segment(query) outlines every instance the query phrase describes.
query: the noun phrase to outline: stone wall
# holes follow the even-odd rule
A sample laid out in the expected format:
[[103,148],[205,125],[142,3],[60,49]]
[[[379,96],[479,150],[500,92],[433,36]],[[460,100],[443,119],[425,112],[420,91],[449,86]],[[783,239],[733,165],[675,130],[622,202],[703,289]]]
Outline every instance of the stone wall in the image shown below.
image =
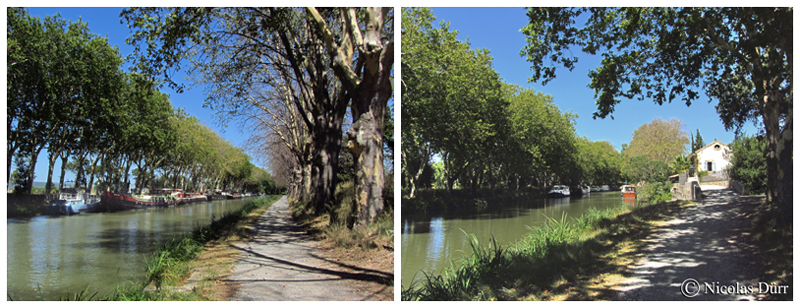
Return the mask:
[[688,181],[684,184],[677,183],[673,184],[672,192],[673,200],[697,200],[701,195],[701,190],[699,185],[697,181],[693,180],[692,181]]
[[727,187],[731,189],[737,193],[741,195],[748,195],[749,193],[747,186],[743,183],[739,181],[735,180],[729,180],[728,183]]

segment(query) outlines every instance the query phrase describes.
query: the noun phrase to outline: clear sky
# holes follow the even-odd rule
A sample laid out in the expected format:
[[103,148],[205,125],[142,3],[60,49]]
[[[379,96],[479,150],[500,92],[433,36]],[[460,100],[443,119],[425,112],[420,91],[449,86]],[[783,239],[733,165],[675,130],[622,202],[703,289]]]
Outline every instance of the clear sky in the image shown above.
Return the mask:
[[[716,139],[729,144],[734,138],[734,133],[726,131],[715,109],[716,101],[709,103],[705,95],[688,107],[680,100],[660,106],[649,100],[627,100],[623,98],[612,114],[614,118],[592,119],[592,113],[596,111],[594,91],[588,87],[590,80],[587,73],[600,65],[601,56],[594,56],[581,52],[579,48],[572,49],[579,61],[572,72],[562,67],[557,68],[555,79],[544,86],[540,83],[528,83],[528,78],[532,76],[529,63],[519,53],[526,44],[525,35],[520,31],[528,22],[525,8],[432,8],[433,13],[438,20],[449,21],[451,30],[459,30],[458,40],[468,39],[473,49],[489,49],[494,59],[493,66],[505,82],[512,83],[553,96],[554,102],[563,113],[569,111],[579,116],[576,120],[576,131],[579,136],[584,136],[593,141],[607,140],[620,151],[622,143],[630,143],[634,130],[656,118],[668,119],[677,118],[685,124],[684,131],[694,134],[698,129],[706,144]],[[757,129],[751,124],[744,127],[745,134],[757,134]]]
[[[80,19],[87,23],[91,32],[108,38],[110,45],[118,47],[123,58],[128,55],[134,50],[132,46],[125,44],[125,40],[131,34],[126,24],[121,24],[119,15],[123,8],[68,8],[28,7],[28,12],[33,16],[43,17],[60,14],[63,20],[76,22]],[[215,121],[214,111],[203,107],[205,96],[202,88],[191,88],[179,94],[165,86],[161,91],[170,95],[170,100],[174,108],[182,108],[229,141],[232,145],[244,148],[243,144],[249,136],[241,131],[235,123],[229,123],[228,127],[224,127]],[[35,172],[35,182],[46,182],[48,166],[46,150],[43,150],[38,159]],[[56,163],[53,182],[58,183],[60,175],[61,162],[59,158]],[[68,180],[74,180],[74,175],[68,171],[65,177]],[[252,162],[263,169],[263,164],[254,158]],[[190,85],[188,81],[183,84]]]

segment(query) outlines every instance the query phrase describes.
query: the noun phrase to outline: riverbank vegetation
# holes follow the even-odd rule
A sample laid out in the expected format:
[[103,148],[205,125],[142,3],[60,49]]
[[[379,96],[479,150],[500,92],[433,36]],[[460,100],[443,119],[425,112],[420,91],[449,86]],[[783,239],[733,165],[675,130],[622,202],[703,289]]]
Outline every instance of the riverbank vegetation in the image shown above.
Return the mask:
[[[272,195],[248,200],[240,210],[227,213],[218,219],[212,221],[209,225],[199,227],[190,232],[166,242],[153,253],[150,258],[146,260],[146,273],[144,281],[135,281],[121,282],[107,294],[88,293],[87,291],[78,292],[60,300],[113,300],[117,301],[184,300],[217,300],[221,299],[210,295],[219,295],[207,286],[199,285],[189,289],[181,290],[179,286],[185,284],[192,270],[199,270],[196,257],[216,242],[239,239],[245,237],[250,226],[259,217],[276,201],[283,195]],[[230,264],[224,262],[215,265],[210,271],[220,274],[229,270]]]
[[633,208],[623,206],[602,211],[591,211],[575,219],[553,217],[544,225],[531,231],[516,242],[503,246],[490,239],[488,243],[482,243],[473,235],[468,235],[471,252],[451,267],[445,269],[440,273],[425,273],[408,287],[402,290],[401,297],[403,301],[427,300],[611,300],[610,295],[597,291],[597,284],[610,283],[620,278],[624,267],[636,263],[636,257],[629,254],[642,245],[641,239],[651,232],[653,227],[680,210],[688,202],[668,202]]
[[50,192],[56,188],[52,180],[56,161],[61,160],[59,189],[65,187],[65,172],[69,170],[76,174],[74,186],[91,189],[96,194],[106,191],[128,191],[135,179],[137,188],[180,188],[188,191],[225,190],[278,193],[279,189],[266,171],[254,166],[249,156],[183,110],[173,108],[168,95],[159,91],[160,85],[152,76],[122,69],[123,57],[116,46],[110,46],[107,39],[90,32],[86,22],[67,22],[59,16],[48,16],[42,19],[30,16],[25,8],[9,8],[8,13],[8,138],[7,176],[15,194],[35,194],[32,184],[39,154],[46,149],[49,163],[45,191]]

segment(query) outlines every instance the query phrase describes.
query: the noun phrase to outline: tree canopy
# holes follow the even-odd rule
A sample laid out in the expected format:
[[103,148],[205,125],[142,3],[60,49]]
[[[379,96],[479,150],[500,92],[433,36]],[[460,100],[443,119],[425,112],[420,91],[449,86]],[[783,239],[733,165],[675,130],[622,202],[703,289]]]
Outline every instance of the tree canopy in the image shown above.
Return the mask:
[[[611,115],[622,98],[643,100],[647,98],[659,104],[679,99],[689,105],[700,98],[699,91],[704,90],[709,99],[717,100],[717,111],[725,127],[738,132],[747,121],[761,122],[765,129],[769,200],[775,200],[784,217],[792,217],[792,105],[793,7],[725,8],[656,8],[531,8],[528,12],[530,23],[522,29],[529,43],[521,52],[531,62],[533,74],[530,80],[547,82],[556,77],[556,65],[572,70],[579,58],[570,48],[577,48],[589,54],[603,53],[602,65],[589,73],[598,108],[593,116],[602,118]],[[583,26],[575,26],[579,20],[586,22]]]
[[559,182],[573,185],[593,183],[613,183],[620,180],[620,155],[608,142],[593,142],[575,135],[575,114],[559,110],[553,97],[527,88],[503,82],[492,66],[492,57],[487,49],[471,49],[469,41],[458,40],[458,32],[450,29],[447,21],[435,25],[436,18],[428,8],[404,8],[402,36],[403,44],[402,61],[403,77],[401,90],[403,106],[401,110],[403,122],[402,137],[403,186],[405,196],[413,199],[415,190],[419,187],[433,186],[449,190],[462,189],[475,193],[484,188],[524,189],[528,187],[544,187]]
[[58,187],[63,187],[65,171],[69,168],[76,173],[75,185],[92,189],[128,190],[132,182],[130,176],[135,176],[138,188],[174,187],[194,190],[215,189],[239,189],[253,167],[244,151],[233,146],[183,111],[174,109],[167,94],[160,92],[152,77],[139,73],[126,73],[121,70],[122,58],[116,47],[111,47],[106,39],[90,32],[87,24],[81,21],[68,23],[59,16],[49,16],[42,19],[31,17],[23,8],[8,8],[8,52],[9,56],[7,106],[9,173],[12,168],[12,157],[17,168],[16,182],[23,193],[30,193],[38,154],[45,148],[49,154],[46,192],[50,192],[54,165],[58,157],[62,159],[61,182]]
[[270,130],[273,137],[267,138],[268,148],[279,159],[275,160],[288,181],[293,203],[307,204],[318,213],[332,208],[345,111],[350,107],[353,123],[347,133],[348,139],[347,147],[354,155],[357,189],[354,207],[360,224],[371,223],[383,207],[382,191],[384,186],[383,131],[387,103],[392,94],[391,81],[393,62],[393,10],[389,8],[133,8],[124,10],[121,15],[133,31],[128,43],[134,44],[138,68],[154,76],[160,76],[179,91],[185,86],[173,80],[172,69],[180,69],[184,59],[190,63],[196,82],[210,85],[209,102],[225,116],[242,116],[250,122],[247,126]]
[[650,122],[642,125],[634,131],[632,139],[623,154],[629,157],[643,156],[651,160],[660,161],[667,164],[673,161],[676,156],[685,155],[686,151],[686,146],[689,142],[686,132],[682,129],[685,125],[679,120],[673,118],[667,121],[657,118]]

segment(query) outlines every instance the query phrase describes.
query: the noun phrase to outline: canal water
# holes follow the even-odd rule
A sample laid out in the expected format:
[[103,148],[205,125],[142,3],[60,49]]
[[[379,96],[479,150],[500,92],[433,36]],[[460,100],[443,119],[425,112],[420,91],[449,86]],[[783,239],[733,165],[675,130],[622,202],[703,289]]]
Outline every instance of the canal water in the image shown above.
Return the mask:
[[594,208],[600,210],[611,208],[624,204],[631,206],[635,205],[633,200],[623,200],[618,191],[592,193],[588,196],[567,198],[536,198],[505,205],[488,204],[488,210],[480,213],[459,213],[440,215],[411,215],[402,217],[401,253],[401,278],[403,287],[408,287],[414,279],[424,279],[423,271],[429,274],[441,275],[443,269],[458,262],[464,254],[471,254],[471,250],[464,232],[475,234],[483,246],[488,244],[492,236],[501,244],[505,245],[521,239],[523,235],[529,232],[529,227],[541,226],[549,217],[561,220],[563,214],[569,219],[578,217],[590,209]]
[[57,217],[43,216],[25,219],[7,219],[7,296],[15,300],[55,300],[87,289],[99,297],[104,295],[118,284],[142,281],[146,274],[145,260],[149,258],[154,250],[164,243],[202,225],[208,225],[212,218],[217,219],[229,212],[240,209],[247,199],[235,199],[196,203],[174,207],[106,213],[94,213]]

